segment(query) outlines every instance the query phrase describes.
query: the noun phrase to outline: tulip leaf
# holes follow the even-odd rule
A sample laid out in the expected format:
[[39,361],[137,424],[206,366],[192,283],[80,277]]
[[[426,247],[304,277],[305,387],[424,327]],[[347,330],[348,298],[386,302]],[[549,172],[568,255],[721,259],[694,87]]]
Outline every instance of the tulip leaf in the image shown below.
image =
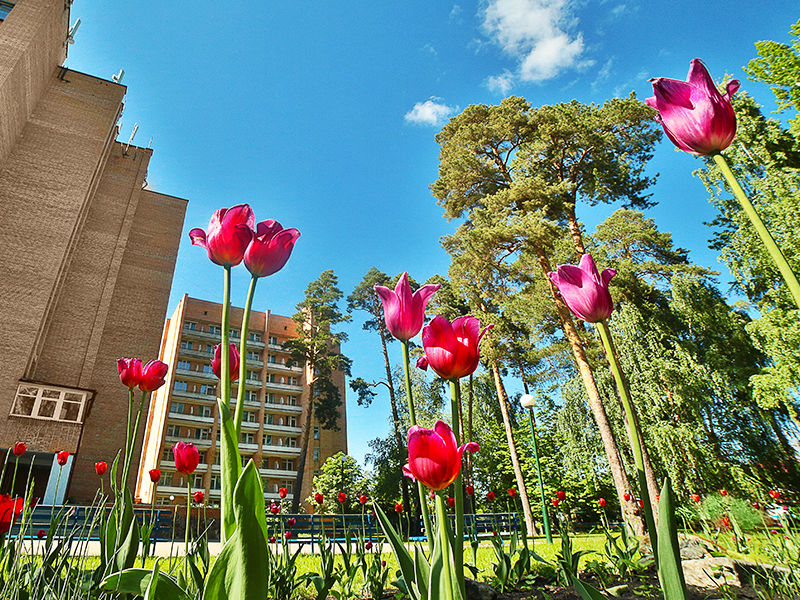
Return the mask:
[[597,589],[589,584],[581,581],[574,574],[570,573],[570,578],[574,586],[580,595],[585,600],[608,600],[606,596]]
[[[153,571],[148,569],[134,568],[115,573],[104,579],[100,584],[100,588],[104,591],[145,596],[155,572],[155,566]],[[158,579],[158,600],[191,600],[190,595],[178,585],[174,579],[160,570],[155,575]]]
[[416,580],[415,584],[418,592],[420,598],[426,598],[428,590],[428,583],[430,575],[430,566],[423,552],[418,545],[414,545],[414,560],[416,576]]
[[685,581],[681,564],[673,495],[670,478],[666,477],[660,496],[659,507],[658,540],[658,574],[665,600],[686,600],[687,596]]
[[386,537],[392,548],[399,565],[402,578],[406,586],[408,593],[412,595],[416,600],[424,600],[424,597],[417,596],[418,592],[414,584],[416,580],[416,572],[413,560],[405,545],[387,517],[378,504],[374,504],[374,510]]
[[265,510],[263,492],[260,475],[252,459],[244,469],[236,485],[233,495],[233,506],[235,517],[235,528],[233,534],[228,538],[208,575],[203,596],[203,600],[215,600],[223,598],[232,598],[238,600],[263,600],[269,585],[267,568],[270,558],[267,543]]
[[222,400],[218,398],[218,410],[220,417],[220,453],[221,487],[220,507],[221,511],[221,534],[223,543],[233,533],[236,527],[236,520],[234,506],[234,500],[235,488],[242,472],[241,459],[238,443],[238,438],[230,409]]

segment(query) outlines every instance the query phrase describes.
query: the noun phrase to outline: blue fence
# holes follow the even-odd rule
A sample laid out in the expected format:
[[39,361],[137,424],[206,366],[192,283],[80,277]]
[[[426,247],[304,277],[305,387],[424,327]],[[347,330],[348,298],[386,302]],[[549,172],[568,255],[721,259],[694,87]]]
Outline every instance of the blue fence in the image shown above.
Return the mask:
[[[89,506],[56,506],[38,505],[33,510],[28,520],[25,524],[25,537],[29,539],[36,539],[40,530],[47,532],[50,526],[52,516],[58,515],[60,511],[64,510],[64,515],[60,521],[56,535],[63,537],[71,536],[80,540],[99,540],[99,525],[98,510],[103,510],[110,513],[111,505],[101,509]],[[140,524],[150,521],[151,515],[155,522],[155,526],[151,536],[152,541],[167,541],[171,539],[173,510],[160,509],[152,510],[148,509],[134,509],[134,516]],[[19,535],[21,523],[17,521],[11,530],[11,535]]]

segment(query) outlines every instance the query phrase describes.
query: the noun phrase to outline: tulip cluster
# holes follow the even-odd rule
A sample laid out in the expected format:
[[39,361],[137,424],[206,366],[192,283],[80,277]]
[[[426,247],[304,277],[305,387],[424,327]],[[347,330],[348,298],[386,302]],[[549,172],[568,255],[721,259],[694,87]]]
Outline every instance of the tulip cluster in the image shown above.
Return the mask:
[[142,367],[142,361],[137,358],[122,358],[117,361],[118,374],[122,383],[131,390],[137,387],[144,392],[151,392],[156,390],[165,384],[165,377],[169,369],[168,365],[158,360],[152,360]]

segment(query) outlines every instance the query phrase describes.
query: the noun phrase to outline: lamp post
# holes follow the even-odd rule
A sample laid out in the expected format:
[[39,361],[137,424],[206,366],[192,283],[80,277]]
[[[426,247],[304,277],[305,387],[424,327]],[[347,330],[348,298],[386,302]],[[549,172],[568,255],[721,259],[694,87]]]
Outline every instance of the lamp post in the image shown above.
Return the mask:
[[529,394],[523,394],[520,399],[520,403],[523,407],[528,409],[528,414],[533,446],[533,450],[541,498],[543,522],[543,527],[547,543],[551,545],[552,541],[545,494],[538,452],[538,448],[533,409],[536,403],[535,397]]

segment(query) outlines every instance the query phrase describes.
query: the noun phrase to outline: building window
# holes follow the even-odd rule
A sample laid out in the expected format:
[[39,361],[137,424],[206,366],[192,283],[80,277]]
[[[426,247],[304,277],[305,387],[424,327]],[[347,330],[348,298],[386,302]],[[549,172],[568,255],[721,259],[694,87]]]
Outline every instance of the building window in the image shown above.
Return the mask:
[[172,401],[170,405],[170,413],[177,413],[181,414],[184,413],[184,404],[179,402]]
[[204,364],[202,368],[202,372],[208,374],[212,374],[213,372],[212,366],[208,364]]
[[275,374],[271,373],[268,376],[268,381],[271,383],[275,383],[275,378],[276,380]]
[[254,380],[260,380],[260,375],[258,371],[252,370],[248,370],[247,373],[247,379]]
[[320,458],[320,449],[318,448],[314,448],[313,451],[313,459],[315,462],[319,462]]
[[221,483],[220,476],[216,475],[213,475],[210,479],[210,489],[214,490],[218,490],[221,489]]
[[185,329],[193,331],[197,329],[197,323],[192,321],[186,321],[184,325]]
[[174,391],[178,391],[179,392],[183,391],[184,392],[188,390],[188,383],[185,381],[176,380],[174,384]]
[[260,352],[252,351],[248,351],[247,356],[248,359],[253,360],[261,360],[261,354]]
[[264,445],[271,446],[273,443],[272,436],[270,435],[266,435],[265,438]]
[[200,407],[199,408],[199,414],[203,417],[211,417],[211,407],[209,406],[202,406]]
[[183,350],[192,350],[193,348],[193,342],[191,341],[182,341],[179,347]]
[[240,336],[240,330],[236,329],[230,329],[230,331],[229,333],[231,338],[239,338]]
[[271,364],[276,364],[276,356],[274,355],[269,355],[268,358],[268,362]]
[[160,481],[161,485],[166,486],[172,486],[173,482],[173,475],[175,475],[171,472],[166,472],[168,473],[163,473],[161,478]]
[[248,390],[246,391],[246,395],[245,397],[247,401],[254,402],[258,402],[258,392],[253,390]]
[[34,418],[78,423],[82,422],[86,403],[89,392],[31,384],[19,384],[10,415]]
[[216,386],[214,385],[201,385],[199,389],[200,393],[206,395],[210,395],[215,396],[216,394]]
[[257,421],[257,416],[255,412],[251,411],[245,411],[244,414],[244,421],[250,423],[256,423]]
[[167,437],[180,437],[180,426],[176,425],[168,425],[167,427],[167,431],[166,433]]
[[276,336],[270,336],[269,339],[269,344],[274,345],[279,345],[279,342]]
[[164,461],[174,461],[174,456],[173,452],[171,448],[165,448],[162,453],[161,460]]
[[[290,427],[297,427],[297,420],[296,416],[289,416],[287,420],[287,425]],[[318,436],[317,438],[314,439],[318,439]]]
[[15,3],[10,1],[0,1],[0,21],[4,21],[7,17],[10,12],[14,7]]
[[297,447],[297,438],[291,437],[289,439],[288,437],[289,447]]
[[298,400],[296,396],[290,396],[289,395],[288,400],[289,405],[296,406],[297,406],[297,400]]
[[243,443],[248,444],[255,444],[255,434],[253,433],[245,433],[242,439]]
[[294,462],[290,459],[284,459],[283,464],[283,470],[291,471],[294,470]]
[[[315,426],[314,428],[313,437],[314,440],[319,440],[320,438],[320,430],[319,426]],[[295,421],[296,423],[296,418]]]
[[214,325],[209,325],[208,328],[208,332],[212,334],[219,335],[221,334],[221,330],[220,326]]
[[267,403],[275,404],[275,397],[273,393],[267,393],[266,400]]
[[250,332],[249,335],[249,340],[252,341],[261,342],[262,338],[260,334],[258,333]]
[[199,488],[203,488],[203,476],[200,474],[195,474],[194,477],[193,486],[191,487]]
[[177,369],[184,370],[189,370],[190,368],[190,362],[181,360],[182,361],[178,361],[177,365]]

